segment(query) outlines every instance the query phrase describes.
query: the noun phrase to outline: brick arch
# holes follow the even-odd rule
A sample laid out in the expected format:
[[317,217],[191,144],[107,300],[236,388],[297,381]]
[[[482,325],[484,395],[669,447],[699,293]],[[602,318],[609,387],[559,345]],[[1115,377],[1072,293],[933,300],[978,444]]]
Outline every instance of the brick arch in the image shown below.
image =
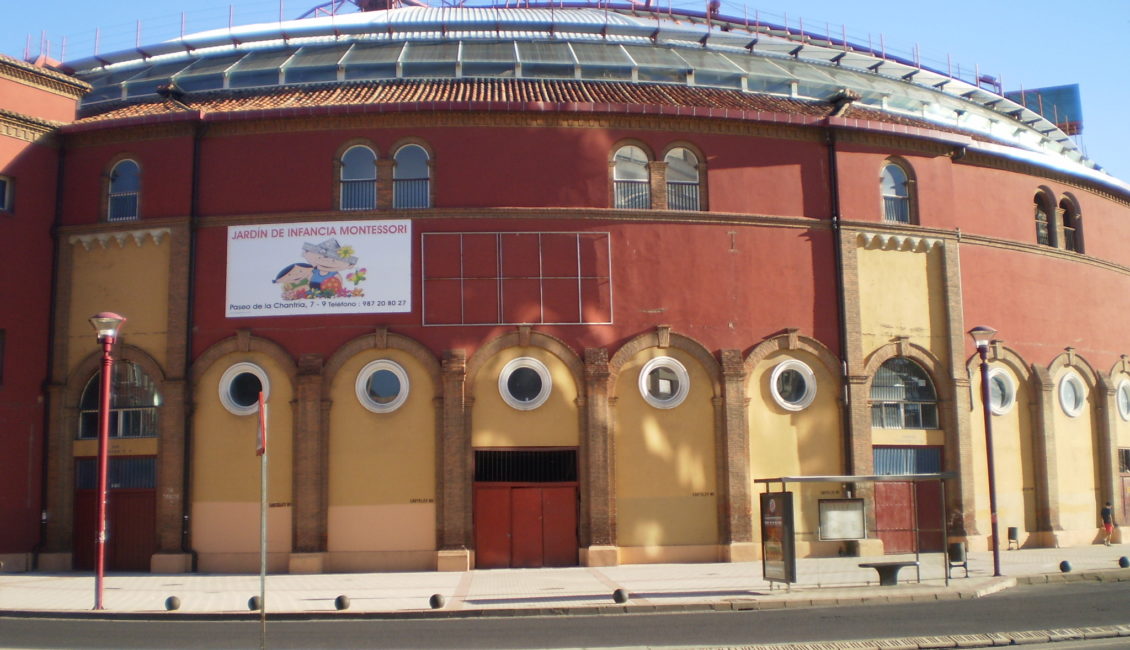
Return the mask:
[[667,327],[660,327],[654,331],[641,334],[628,341],[616,351],[609,360],[610,384],[610,398],[615,398],[620,371],[624,365],[644,350],[654,348],[674,348],[687,353],[701,365],[711,379],[712,393],[714,398],[722,398],[721,365],[712,353],[698,341],[690,337],[672,332]]
[[241,353],[247,354],[253,352],[264,354],[281,367],[293,387],[297,376],[297,365],[289,352],[279,344],[268,339],[251,334],[250,330],[239,330],[235,335],[219,341],[208,348],[194,360],[189,374],[193,385],[198,384],[203,373],[226,356]]
[[654,149],[644,141],[634,138],[624,138],[617,141],[611,145],[608,151],[608,161],[611,169],[615,162],[615,153],[620,149],[626,146],[634,146],[639,148],[643,151],[649,162],[656,160]]
[[939,402],[950,402],[954,399],[952,381],[941,381],[945,376],[945,366],[941,361],[922,346],[905,341],[893,342],[874,350],[868,359],[865,368],[865,373],[867,377],[866,390],[870,394],[871,385],[876,372],[882,364],[893,358],[903,357],[911,359],[920,365],[930,377],[934,385],[935,393]]
[[[1055,357],[1046,369],[1046,377],[1050,382],[1058,371],[1067,368],[1076,370],[1086,385],[1090,392],[1099,387],[1101,372],[1096,370],[1085,358],[1079,355],[1072,348],[1068,348]],[[1033,366],[1034,370],[1039,370],[1038,366]]]
[[[1018,384],[1029,386],[1038,391],[1038,383],[1039,379],[1033,371],[1031,364],[1027,363],[1018,352],[1001,344],[989,344],[987,355],[990,365],[995,362],[1008,368],[1017,379]],[[976,352],[968,357],[966,364],[966,370],[970,377],[980,372],[980,356]],[[971,407],[977,406],[974,399],[971,403]]]
[[779,351],[798,351],[807,353],[817,358],[829,373],[834,376],[840,376],[840,360],[834,355],[819,341],[810,337],[799,335],[793,330],[764,340],[753,347],[743,363],[743,372],[748,377],[759,364],[772,354]]
[[442,393],[441,364],[428,348],[414,339],[404,335],[389,332],[383,328],[374,333],[361,336],[347,342],[331,355],[323,368],[322,399],[330,399],[329,389],[342,366],[355,356],[369,350],[396,350],[406,353],[423,368],[431,380],[437,397]]
[[[64,392],[64,402],[67,408],[77,408],[83,392],[91,377],[100,370],[102,355],[100,350],[92,353],[78,363],[67,377]],[[115,361],[127,360],[136,364],[154,381],[158,388],[158,394],[164,394],[165,373],[159,362],[147,352],[141,348],[120,342],[114,354]]]
[[570,372],[579,396],[585,395],[584,372],[584,363],[580,356],[561,340],[545,333],[533,331],[526,327],[522,327],[515,331],[509,332],[490,341],[476,350],[466,363],[466,394],[473,397],[475,387],[480,371],[486,362],[505,349],[516,347],[535,347],[548,351],[563,362]]

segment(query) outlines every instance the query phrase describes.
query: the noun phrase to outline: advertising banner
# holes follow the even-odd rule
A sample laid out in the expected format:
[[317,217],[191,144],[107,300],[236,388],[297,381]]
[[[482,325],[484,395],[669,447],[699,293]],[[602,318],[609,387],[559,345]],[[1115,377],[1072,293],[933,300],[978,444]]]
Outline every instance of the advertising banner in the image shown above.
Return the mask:
[[395,313],[411,312],[411,226],[408,220],[273,224],[230,226],[228,230],[226,316],[230,318],[265,316]]
[[794,540],[793,496],[791,492],[760,493],[762,546],[763,556],[763,575],[766,580],[792,583],[796,581],[796,564]]

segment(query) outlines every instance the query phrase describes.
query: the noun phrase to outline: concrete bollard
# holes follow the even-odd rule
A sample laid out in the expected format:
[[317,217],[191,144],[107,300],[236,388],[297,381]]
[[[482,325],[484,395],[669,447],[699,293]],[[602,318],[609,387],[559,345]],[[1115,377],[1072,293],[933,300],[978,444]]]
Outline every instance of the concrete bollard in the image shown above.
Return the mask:
[[1123,556],[1118,559],[1118,564],[1120,568],[1130,568],[1130,558],[1126,557],[1127,556]]
[[617,588],[612,594],[612,598],[615,603],[619,604],[623,604],[628,602],[630,596],[628,591],[622,588]]
[[1066,561],[1060,561],[1059,568],[1062,573],[1069,573],[1072,569],[1070,562]]
[[432,609],[442,609],[445,605],[445,599],[442,595],[438,594],[433,594],[429,600],[429,604]]
[[252,611],[257,611],[261,609],[262,605],[261,601],[260,596],[252,596],[248,601],[248,609]]
[[176,596],[169,596],[165,601],[165,609],[168,611],[174,611],[179,609],[181,605],[180,599]]
[[351,603],[350,598],[346,595],[339,595],[334,602],[335,608],[340,611],[345,610],[349,608]]

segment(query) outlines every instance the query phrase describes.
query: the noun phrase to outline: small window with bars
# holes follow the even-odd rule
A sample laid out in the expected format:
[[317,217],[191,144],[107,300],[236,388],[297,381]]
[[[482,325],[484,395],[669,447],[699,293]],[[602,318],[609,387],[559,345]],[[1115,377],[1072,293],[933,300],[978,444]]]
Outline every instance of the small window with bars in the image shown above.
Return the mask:
[[[149,456],[122,456],[108,458],[107,487],[111,489],[150,489],[156,487],[156,458]],[[96,458],[78,458],[75,462],[75,488],[79,490],[97,490],[98,466]]]
[[529,449],[525,450],[475,450],[475,481],[480,482],[530,483],[564,483],[577,481],[577,453],[575,449]]
[[1119,472],[1122,474],[1130,474],[1130,448],[1118,448]]

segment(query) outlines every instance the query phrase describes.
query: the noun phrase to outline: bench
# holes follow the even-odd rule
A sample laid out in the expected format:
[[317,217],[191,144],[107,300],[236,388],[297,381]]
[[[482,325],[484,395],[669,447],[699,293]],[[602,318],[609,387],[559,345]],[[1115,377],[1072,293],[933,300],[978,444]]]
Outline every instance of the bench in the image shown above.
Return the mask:
[[915,561],[890,561],[884,562],[859,563],[859,567],[864,568],[874,568],[878,573],[881,586],[893,586],[898,584],[898,574],[901,568],[913,566],[918,568],[919,562]]

